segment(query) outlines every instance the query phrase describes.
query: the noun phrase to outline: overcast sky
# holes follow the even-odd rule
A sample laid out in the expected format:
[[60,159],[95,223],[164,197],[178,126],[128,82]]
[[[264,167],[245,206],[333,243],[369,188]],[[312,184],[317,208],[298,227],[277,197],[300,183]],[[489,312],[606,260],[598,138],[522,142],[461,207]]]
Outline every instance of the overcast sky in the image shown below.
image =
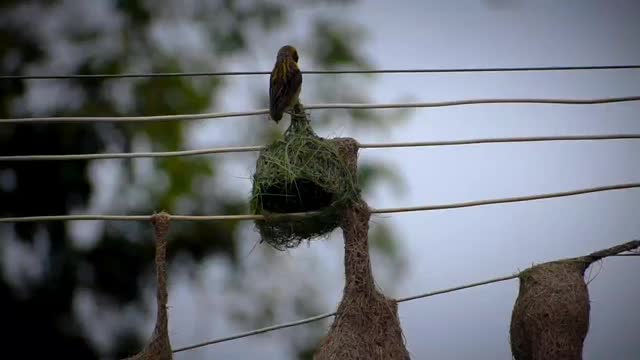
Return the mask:
[[[363,1],[343,15],[369,30],[364,47],[375,68],[426,68],[610,65],[639,64],[640,3],[633,1],[491,1]],[[534,263],[581,255],[640,237],[640,190],[624,190],[556,199],[451,210],[374,216],[374,223],[390,222],[398,232],[399,241],[409,260],[407,275],[399,286],[385,293],[391,297],[401,297],[510,274]],[[409,191],[401,195],[383,186],[366,199],[371,207],[392,207],[448,203],[535,194],[640,181],[640,143],[634,140],[617,141],[504,144],[433,148],[372,149],[361,151],[361,159],[385,159],[406,182]],[[410,110],[408,122],[401,123],[388,133],[349,133],[337,126],[320,135],[342,134],[363,142],[447,140],[490,137],[640,133],[639,102],[601,105],[479,105]],[[510,359],[508,328],[519,282],[514,280],[401,304],[399,314],[410,353],[414,359]],[[426,74],[393,74],[381,76],[373,89],[375,102],[455,100],[482,98],[587,98],[640,95],[640,70],[532,73]],[[589,286],[592,307],[590,331],[585,343],[584,359],[638,359],[640,284],[637,278],[640,268],[638,258],[612,258],[591,267],[599,274]],[[317,281],[326,296],[327,311],[334,310],[342,295],[342,242],[334,240],[277,255],[288,265],[279,271],[312,271],[308,259],[321,258],[323,267]],[[173,347],[226,335],[241,330],[224,323],[193,326],[200,318],[191,291],[180,291],[177,284],[171,291],[173,311],[171,322]],[[273,332],[175,355],[178,360],[212,357],[228,359],[256,357],[279,359],[284,355]],[[238,178],[246,177],[252,161],[239,162],[224,169],[238,187]],[[253,67],[268,69],[276,47],[256,52]],[[209,144],[225,123],[216,121],[202,136]],[[213,263],[205,278],[211,285],[224,271]],[[201,296],[213,307],[217,290],[213,285]],[[227,111],[242,110],[241,101],[229,100]],[[251,184],[247,179],[237,191],[248,193]],[[381,273],[380,264],[374,261],[374,272]],[[293,319],[275,316],[279,322]],[[286,331],[287,336],[294,336],[296,330]]]

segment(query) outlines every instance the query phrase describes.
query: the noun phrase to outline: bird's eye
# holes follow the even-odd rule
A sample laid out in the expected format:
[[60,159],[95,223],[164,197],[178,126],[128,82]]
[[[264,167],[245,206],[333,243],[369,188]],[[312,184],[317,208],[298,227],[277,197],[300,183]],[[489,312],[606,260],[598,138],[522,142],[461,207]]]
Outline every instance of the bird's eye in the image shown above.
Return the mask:
[[297,51],[294,51],[293,54],[293,58],[295,62],[298,62],[299,59]]

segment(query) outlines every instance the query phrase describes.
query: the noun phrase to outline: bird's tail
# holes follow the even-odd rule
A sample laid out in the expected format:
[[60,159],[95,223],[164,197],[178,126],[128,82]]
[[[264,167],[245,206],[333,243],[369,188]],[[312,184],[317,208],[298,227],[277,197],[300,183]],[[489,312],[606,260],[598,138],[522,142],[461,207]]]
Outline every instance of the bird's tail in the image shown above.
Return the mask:
[[283,115],[283,113],[282,112],[278,112],[274,110],[271,110],[270,112],[270,116],[272,120],[273,120],[277,123],[282,119]]

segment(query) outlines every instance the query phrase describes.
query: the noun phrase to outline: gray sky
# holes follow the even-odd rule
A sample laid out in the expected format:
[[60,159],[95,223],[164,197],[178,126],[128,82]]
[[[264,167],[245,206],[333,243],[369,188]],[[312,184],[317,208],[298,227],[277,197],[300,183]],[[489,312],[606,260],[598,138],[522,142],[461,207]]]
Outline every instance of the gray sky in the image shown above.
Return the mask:
[[[640,63],[639,26],[640,1],[562,1],[362,1],[345,11],[325,10],[328,17],[338,16],[363,26],[367,33],[362,47],[375,68],[424,68],[613,65]],[[373,216],[371,227],[391,223],[408,263],[400,283],[391,276],[393,264],[378,256],[372,259],[377,282],[387,296],[397,298],[507,275],[536,263],[581,255],[640,237],[640,190],[627,190],[548,200],[441,211]],[[405,193],[383,184],[365,196],[370,206],[377,208],[439,204],[536,194],[640,181],[640,143],[634,140],[617,141],[498,144],[435,148],[367,149],[360,151],[362,161],[385,161],[405,183]],[[268,293],[276,303],[274,323],[296,320],[294,295],[311,292],[314,306],[333,312],[340,300],[344,283],[342,237],[338,231],[332,239],[280,253],[261,246],[248,255],[257,238],[251,223],[244,223],[238,244],[243,274],[233,274],[224,258],[214,257],[201,264],[195,284],[178,262],[170,271],[170,337],[175,348],[248,330],[228,315],[240,310],[251,317],[263,311],[254,300]],[[362,142],[434,141],[492,137],[640,133],[640,102],[602,105],[553,105],[493,104],[409,110],[407,121],[395,123],[390,131],[357,131],[352,127],[333,125],[318,132],[324,136],[351,136]],[[514,280],[401,304],[398,312],[412,359],[510,359],[508,328],[519,282]],[[487,98],[589,98],[640,95],[640,70],[532,73],[392,74],[379,76],[370,89],[373,102],[436,101]],[[589,286],[591,298],[591,327],[585,343],[584,359],[637,360],[640,321],[639,258],[612,258],[591,267],[597,276]],[[291,358],[288,342],[309,339],[308,325],[237,340],[177,354],[176,360],[264,358],[277,360]],[[303,50],[309,29],[306,21],[313,10],[294,10],[289,27],[266,40],[264,34],[255,34],[257,46],[229,63],[229,70],[263,70],[271,67],[276,49],[288,42]],[[254,144],[243,137],[256,122],[255,118],[194,122],[192,148]],[[96,304],[89,294],[79,293],[75,305],[97,343],[108,344],[110,330],[120,322],[133,322],[146,316],[134,308],[117,309],[115,314]],[[256,154],[218,155],[220,187],[243,196],[249,195]],[[239,111],[263,107],[253,103],[257,89],[267,89],[264,76],[231,78],[231,87],[221,94],[216,111]],[[116,162],[103,161],[92,164],[92,175],[100,189],[86,213],[109,212],[120,170]],[[79,1],[67,1],[59,14],[83,25],[113,30],[119,26],[107,9]],[[74,51],[63,41],[49,41],[55,61],[37,72],[64,72],[79,51],[110,51],[109,41]],[[25,106],[34,112],[74,99],[52,84],[31,87]],[[191,29],[159,26],[153,36],[182,45],[174,50],[187,53],[203,41]],[[103,222],[78,222],[73,224],[80,245],[89,246]],[[55,39],[56,21],[41,24],[36,30]],[[28,251],[16,246],[6,257],[18,259]],[[302,103],[319,103],[303,86]],[[135,161],[136,169],[143,174],[150,160]],[[144,335],[152,332],[154,312],[148,316]],[[153,288],[149,286],[146,299],[154,307]],[[311,68],[301,50],[301,67]],[[136,197],[119,197],[120,201],[136,202]],[[136,151],[146,151],[145,144],[136,144]],[[101,16],[77,17],[90,11]],[[114,85],[114,93],[128,93]],[[258,126],[276,126],[263,120]]]
[[[497,10],[479,2],[464,2],[466,6],[446,5],[371,5],[361,21],[379,26],[370,27],[375,34],[369,49],[379,67],[457,67],[587,65],[640,63],[640,49],[637,44],[640,26],[633,15],[640,7],[632,2],[526,2],[514,1]],[[505,275],[534,263],[586,253],[639,237],[640,192],[633,190],[551,200],[428,213],[397,215],[390,219],[400,228],[411,259],[411,271],[398,296]],[[513,144],[385,151],[363,156],[382,156],[399,162],[413,192],[403,199],[387,193],[371,201],[375,207],[442,203],[515,196],[640,180],[639,143],[626,142]],[[400,314],[409,349],[415,358],[463,359],[467,358],[488,359],[509,358],[508,326],[518,287],[516,280],[400,305]],[[393,140],[425,140],[504,136],[590,134],[640,131],[638,104],[592,106],[498,105],[416,110],[411,123],[395,130]],[[407,93],[423,101],[470,98],[521,97],[587,98],[631,95],[640,93],[640,74],[636,71],[602,72],[425,75],[398,77],[380,84],[379,100]],[[637,359],[637,330],[640,326],[640,314],[633,310],[640,300],[637,275],[640,265],[634,258],[606,259],[601,273],[589,286],[592,302],[590,333],[585,343],[585,359]]]
[[[446,2],[418,1],[365,1],[343,15],[368,28],[368,40],[363,46],[376,68],[422,68],[597,65],[640,63],[638,3],[631,1],[493,1]],[[395,214],[374,217],[375,223],[392,222],[409,260],[408,277],[387,296],[400,297],[506,275],[535,263],[587,253],[640,237],[640,190],[627,190],[540,201],[433,212]],[[544,193],[640,180],[639,145],[636,141],[512,144],[455,147],[362,150],[361,159],[385,159],[403,177],[410,191],[401,195],[383,185],[366,199],[373,208],[447,203]],[[384,133],[351,133],[337,126],[321,134],[351,136],[363,142],[448,140],[487,137],[640,133],[639,103],[603,105],[482,105],[412,110],[407,121]],[[507,330],[519,283],[515,280],[401,304],[400,317],[409,350],[414,359],[510,359]],[[424,101],[503,97],[560,98],[587,98],[640,95],[640,72],[634,70],[539,73],[386,75],[379,77],[373,90],[375,102]],[[636,275],[640,269],[637,258],[614,258],[592,266],[594,273],[602,269],[589,287],[592,304],[590,331],[585,343],[585,359],[637,359],[640,292]],[[321,258],[325,270],[318,280],[325,290],[327,311],[334,309],[342,294],[342,244],[339,236],[335,242],[319,243],[280,255],[292,271],[309,271],[309,258]],[[255,354],[257,348],[265,358],[279,358],[275,334],[234,341],[175,357],[179,359],[193,359],[206,355],[232,359]],[[173,345],[229,334],[232,330],[219,326],[215,331],[191,337],[175,335]],[[251,161],[226,166],[230,176],[246,177]],[[256,56],[259,69],[270,67],[272,54],[267,44],[267,52]],[[383,273],[382,263],[373,262],[375,274]],[[227,104],[229,109],[241,109],[239,102]],[[239,191],[247,192],[250,187],[248,180]]]
[[[340,15],[365,27],[368,36],[362,46],[375,68],[428,68],[598,65],[640,63],[638,1],[526,1],[493,0],[489,1],[363,1]],[[442,211],[375,216],[371,224],[392,223],[409,264],[402,282],[391,282],[389,264],[378,257],[372,260],[376,279],[387,296],[402,297],[510,274],[538,262],[581,255],[640,237],[640,190],[627,190],[548,200]],[[406,182],[405,194],[383,185],[366,195],[371,207],[392,207],[447,203],[536,194],[636,181],[640,181],[638,141],[615,141],[484,145],[434,148],[362,149],[361,160],[384,161]],[[309,291],[306,279],[313,275],[317,305],[331,312],[340,300],[343,286],[342,239],[338,232],[330,241],[319,242],[280,254],[260,247],[241,261],[246,271],[240,279],[233,278],[223,258],[213,258],[201,266],[198,284],[193,284],[177,265],[170,273],[170,335],[174,348],[246,330],[223,315],[235,310],[255,308],[254,295],[263,292],[279,296],[274,322],[297,320],[291,310],[294,294]],[[390,132],[358,131],[338,125],[318,131],[324,136],[351,136],[362,142],[388,142],[446,140],[490,137],[640,133],[639,103],[600,105],[480,105],[409,110],[408,121],[398,123]],[[514,280],[401,304],[399,312],[408,348],[414,359],[509,359],[508,327],[519,284]],[[639,70],[538,73],[425,74],[393,74],[380,76],[371,89],[373,102],[432,101],[486,98],[587,98],[640,95]],[[590,332],[585,344],[585,359],[636,359],[640,321],[637,258],[613,258],[591,267],[599,274],[589,286],[592,304]],[[284,339],[304,340],[306,325],[176,354],[176,360],[206,359],[289,358]],[[308,11],[295,11],[289,28],[235,60],[231,70],[269,69],[276,49],[284,43],[295,43],[305,35]],[[255,119],[203,121],[194,126],[192,147],[247,145],[247,139],[229,137],[235,130],[255,125]],[[247,178],[255,165],[253,154],[215,157],[223,162],[221,172],[228,181],[219,185],[245,196],[252,186]],[[266,82],[264,78],[236,77],[215,111],[247,110],[259,107],[248,99]],[[91,306],[91,299],[79,294],[78,311],[101,328],[92,330],[99,341],[107,342],[104,326],[118,319]],[[117,169],[106,161],[94,166],[95,181],[102,181],[93,214],[111,197],[108,183]],[[257,239],[251,223],[243,225],[239,253],[247,254]],[[229,279],[240,282],[247,293],[228,290]],[[134,309],[123,309],[117,316],[122,320],[137,316]],[[303,93],[303,103],[319,102]],[[154,319],[149,319],[146,334],[151,332]],[[301,53],[301,65],[305,69],[305,54]],[[153,291],[149,289],[149,302],[153,305]]]
[[[378,67],[473,67],[625,64],[640,62],[638,10],[639,3],[586,1],[550,2],[500,1],[502,8],[488,7],[487,2],[414,3],[370,2],[358,20],[370,27],[373,36],[368,49]],[[410,275],[394,296],[398,297],[509,274],[530,264],[585,253],[639,237],[640,192],[633,190],[543,201],[436,212],[395,215],[383,221],[393,221],[400,230],[411,259]],[[398,164],[412,191],[405,198],[384,192],[369,203],[378,207],[443,203],[534,194],[640,180],[639,143],[625,142],[512,144],[365,152],[362,157],[381,156]],[[508,328],[519,282],[510,281],[400,305],[400,315],[408,346],[414,358],[462,359],[509,359]],[[510,136],[587,134],[626,132],[639,133],[638,104],[591,106],[498,105],[414,110],[411,123],[397,128],[388,140],[401,141]],[[640,73],[636,71],[609,71],[605,72],[472,74],[388,76],[378,84],[377,99],[385,102],[406,94],[423,101],[475,98],[522,97],[589,98],[640,94]],[[640,264],[634,258],[606,259],[601,273],[589,286],[592,301],[591,326],[585,345],[585,359],[637,359],[637,330],[640,326],[640,314],[634,310],[640,300],[637,277]]]

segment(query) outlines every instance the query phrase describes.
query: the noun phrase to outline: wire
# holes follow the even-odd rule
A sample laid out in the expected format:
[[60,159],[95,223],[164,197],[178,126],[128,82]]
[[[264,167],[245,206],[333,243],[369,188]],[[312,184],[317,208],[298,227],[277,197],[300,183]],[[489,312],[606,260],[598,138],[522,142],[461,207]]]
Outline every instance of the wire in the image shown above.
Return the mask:
[[398,303],[419,299],[436,295],[457,291],[489,284],[499,282],[510,280],[518,277],[520,273],[514,273],[514,274],[506,276],[496,278],[474,283],[463,285],[442,290],[415,295],[400,299],[397,300]]
[[[577,190],[536,195],[466,202],[459,203],[425,206],[372,209],[371,213],[383,214],[384,213],[395,213],[421,211],[429,211],[481,206],[486,205],[528,201],[570,196],[598,192],[636,188],[640,188],[640,183],[629,183],[616,185],[595,187]],[[137,215],[133,216],[119,215],[55,215],[52,216],[10,217],[4,218],[0,218],[0,223],[30,222],[39,221],[64,221],[87,220],[110,220],[133,221],[146,221],[151,219],[151,215]],[[203,216],[175,215],[169,215],[172,221],[212,221],[231,220],[235,221],[250,220],[262,220],[292,218],[300,218],[318,214],[318,212],[300,212],[298,213],[286,213],[270,215],[266,217],[262,215],[207,215]]]
[[[640,96],[632,96],[628,97],[622,97],[587,99],[542,99],[524,98],[502,99],[476,99],[452,101],[434,102],[402,103],[362,104],[347,103],[327,104],[315,104],[304,106],[305,110],[322,109],[383,109],[406,108],[423,108],[483,104],[499,104],[516,103],[584,105],[639,101]],[[174,115],[140,116],[106,117],[40,117],[0,119],[0,124],[7,123],[67,123],[90,122],[151,122],[181,120],[192,120],[248,116],[268,114],[268,108],[259,110],[242,112],[223,112],[196,114]]]
[[[177,348],[171,351],[174,353],[180,352],[240,338],[247,337],[268,332],[313,322],[334,316],[338,313],[336,312],[330,312],[300,320],[271,326],[245,332],[234,335],[216,339],[188,346]],[[396,300],[397,303],[401,303],[438,295],[462,290],[466,289],[514,279],[519,277],[525,270],[513,274],[482,281],[449,288],[402,298]],[[614,254],[613,256],[622,256],[630,254]]]
[[[52,216],[42,216],[20,217],[0,218],[0,223],[7,222],[28,222],[51,221],[70,221],[93,220],[118,221],[147,221],[151,219],[151,215],[56,215]],[[171,221],[208,221],[231,220],[257,220],[264,219],[264,216],[260,215],[224,215],[202,216],[170,215]],[[294,217],[297,215],[310,215],[314,213],[292,213],[286,215]]]
[[147,221],[151,219],[151,215],[58,215],[56,216],[42,216],[18,217],[0,218],[0,223],[19,222],[29,222],[52,221],[60,220],[61,221],[90,220],[120,221]]
[[[172,352],[175,353],[202,347],[214,344],[251,336],[268,332],[313,322],[328,318],[336,315],[336,312],[332,312],[322,314],[296,321],[275,325],[241,333],[231,336],[216,339],[192,345],[174,349]],[[450,288],[421,294],[395,300],[398,303],[405,302],[428,297],[461,290],[503,281],[510,280],[518,277],[519,273],[511,275],[459,286]]]
[[241,333],[231,336],[220,338],[205,342],[176,349],[172,350],[173,354],[174,353],[180,352],[210,345],[218,343],[259,334],[281,329],[300,325],[321,320],[335,315],[335,312],[331,312],[304,319],[297,321],[262,328],[246,332]]
[[359,144],[359,148],[390,148],[413,147],[451,146],[480,144],[501,143],[535,142],[558,141],[581,141],[606,140],[640,139],[640,134],[610,134],[608,135],[585,135],[553,136],[529,137],[486,138],[471,139],[465,140],[440,141],[426,142],[381,143],[379,144],[369,143]]
[[162,152],[149,152],[127,153],[113,153],[91,154],[50,155],[30,155],[8,156],[0,156],[0,161],[29,161],[52,160],[86,160],[109,159],[144,158],[159,158],[185,156],[208,154],[227,153],[261,151],[265,146],[246,146],[244,147],[228,147],[194,150]]
[[[234,335],[216,339],[184,347],[178,348],[173,350],[174,353],[202,347],[213,344],[250,336],[276,330],[308,323],[316,321],[336,315],[338,312],[331,312],[292,322],[266,327]],[[445,289],[411,296],[395,300],[397,304],[400,303],[456,291],[509,280],[518,278],[525,272],[535,267],[533,264],[530,268],[505,276],[459,286]],[[630,255],[620,253],[630,251],[636,251],[640,245],[640,240],[634,240],[626,243],[602,250],[594,252],[586,256],[558,260],[554,261],[556,263],[564,261],[577,261],[590,263],[600,260],[605,257],[612,256]]]
[[590,193],[624,189],[635,188],[640,187],[640,183],[630,183],[628,184],[624,184],[609,186],[605,186],[569,191],[537,195],[488,200],[466,202],[454,204],[428,206],[406,207],[379,209],[371,211],[377,213],[395,213],[404,212],[425,211],[449,209],[471,207],[495,204],[518,202],[528,201],[561,197],[571,196]]
[[[227,147],[180,151],[166,152],[111,153],[95,154],[44,155],[30,155],[0,156],[0,161],[34,161],[79,160],[115,159],[138,158],[158,158],[184,156],[225,153],[244,152],[253,152],[263,150],[267,146],[258,146]],[[419,147],[445,146],[498,143],[523,142],[560,141],[612,140],[631,139],[640,139],[640,134],[612,134],[608,135],[589,135],[567,136],[523,137],[474,139],[446,141],[420,142],[380,143],[367,143],[359,144],[358,147],[367,149],[386,148]]]
[[[401,73],[441,73],[460,72],[464,73],[471,72],[510,72],[551,71],[586,70],[605,70],[628,69],[639,69],[640,65],[607,65],[605,66],[560,66],[538,67],[504,67],[482,68],[471,68],[419,69],[398,69],[344,70],[312,70],[302,71],[303,74],[378,74]],[[102,79],[127,78],[181,77],[222,76],[261,75],[269,75],[271,71],[245,71],[231,72],[178,72],[156,73],[134,73],[112,74],[70,74],[48,75],[4,75],[0,76],[0,80],[25,80],[48,79]]]

